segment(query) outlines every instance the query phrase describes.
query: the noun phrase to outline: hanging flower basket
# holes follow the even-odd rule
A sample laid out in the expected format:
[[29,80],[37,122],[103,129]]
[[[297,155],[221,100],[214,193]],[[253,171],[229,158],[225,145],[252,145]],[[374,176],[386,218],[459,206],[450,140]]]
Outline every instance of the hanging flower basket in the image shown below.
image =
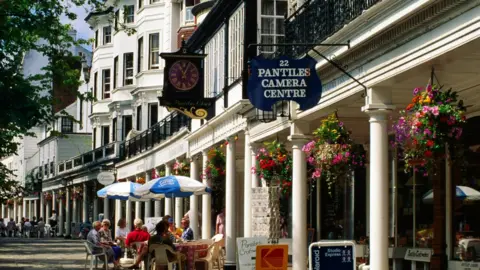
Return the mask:
[[267,186],[281,186],[283,194],[290,194],[291,190],[292,172],[292,158],[290,153],[286,149],[284,144],[276,141],[264,143],[264,147],[259,149],[256,155],[256,166],[252,168],[252,173],[256,173]]
[[16,198],[15,200],[17,203],[17,205],[22,205],[23,203],[23,198]]
[[60,190],[56,195],[56,199],[57,201],[64,200],[65,200],[66,196],[66,194],[64,190]]
[[425,175],[435,169],[435,159],[443,157],[445,153],[445,146],[447,143],[451,145],[456,144],[462,135],[464,125],[466,121],[465,114],[466,109],[463,105],[463,101],[458,101],[458,97],[457,93],[451,90],[443,91],[436,86],[428,85],[426,88],[414,88],[412,102],[407,106],[405,110],[401,111],[399,120],[393,126],[395,137],[394,146],[398,147],[400,151],[400,155],[405,161],[406,171],[415,165],[423,170]]
[[213,149],[210,149],[207,155],[207,162],[206,167],[203,173],[202,178],[206,179],[207,181],[212,182],[221,178],[223,179],[225,176],[225,170],[226,162],[225,155],[220,149],[216,148],[211,148]]
[[6,202],[7,205],[14,205],[14,200],[12,199],[8,199]]
[[146,183],[145,178],[141,177],[140,177],[136,179],[136,183],[143,184],[145,184]]
[[50,192],[46,192],[45,194],[44,192],[44,200],[47,201],[52,201],[53,196],[52,195]]
[[359,167],[364,167],[366,162],[365,152],[362,146],[355,144],[350,137],[350,133],[345,127],[343,123],[338,120],[336,114],[332,114],[322,121],[321,126],[314,131],[314,139],[305,145],[302,150],[307,154],[307,162],[310,168],[311,176],[312,180],[321,178],[325,180],[330,193],[331,188],[336,182],[338,178]]
[[174,175],[186,176],[190,176],[190,169],[187,163],[183,161],[182,162],[178,162],[178,161],[174,163],[173,168]]
[[77,199],[82,199],[83,197],[83,189],[80,187],[76,187],[75,189],[74,187],[71,197],[72,200]]

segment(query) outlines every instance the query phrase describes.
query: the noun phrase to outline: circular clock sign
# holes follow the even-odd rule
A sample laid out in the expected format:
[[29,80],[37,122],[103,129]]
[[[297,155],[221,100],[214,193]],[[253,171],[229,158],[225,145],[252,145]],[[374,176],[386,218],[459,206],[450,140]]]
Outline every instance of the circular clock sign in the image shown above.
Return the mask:
[[194,63],[187,60],[179,60],[174,62],[170,68],[169,73],[169,80],[172,85],[177,89],[182,91],[186,91],[190,90],[196,86],[199,80],[199,71]]

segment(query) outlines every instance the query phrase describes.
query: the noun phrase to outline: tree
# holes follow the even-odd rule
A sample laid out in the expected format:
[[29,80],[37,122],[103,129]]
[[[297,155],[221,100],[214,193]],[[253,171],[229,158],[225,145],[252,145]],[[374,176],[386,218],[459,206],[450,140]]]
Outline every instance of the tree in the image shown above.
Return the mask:
[[[52,83],[58,83],[73,90],[81,100],[92,100],[92,96],[88,94],[82,95],[77,90],[80,85],[80,72],[77,66],[71,63],[77,63],[82,60],[70,52],[69,48],[76,45],[87,44],[87,40],[76,40],[67,33],[72,26],[61,24],[61,16],[63,15],[72,20],[76,19],[76,14],[70,12],[71,6],[88,6],[97,10],[103,8],[103,0],[72,0],[68,1],[60,0],[0,0],[0,125],[0,160],[17,153],[19,143],[14,139],[26,136],[35,136],[28,131],[38,125],[51,123],[56,117],[51,107],[55,104],[54,96],[49,94],[52,90]],[[17,182],[10,180],[15,173],[0,163],[0,202],[2,203],[9,198],[15,197],[22,193],[23,189]],[[42,69],[42,73],[26,77],[23,73],[23,59],[26,53],[33,50],[42,54],[50,59],[49,63]]]

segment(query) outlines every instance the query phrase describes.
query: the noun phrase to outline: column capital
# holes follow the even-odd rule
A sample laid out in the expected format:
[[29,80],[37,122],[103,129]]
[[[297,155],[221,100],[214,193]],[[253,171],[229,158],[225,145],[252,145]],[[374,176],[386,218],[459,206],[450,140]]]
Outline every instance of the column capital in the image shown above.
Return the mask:
[[203,157],[207,157],[208,155],[209,149],[203,149],[201,152]]
[[396,108],[392,103],[392,92],[390,89],[374,88],[369,88],[365,97],[365,106],[362,107],[362,111],[370,115],[370,116],[387,114]]
[[306,135],[302,134],[293,134],[289,136],[288,135],[288,140],[292,142],[294,144],[305,144],[309,141],[311,140],[311,136]]

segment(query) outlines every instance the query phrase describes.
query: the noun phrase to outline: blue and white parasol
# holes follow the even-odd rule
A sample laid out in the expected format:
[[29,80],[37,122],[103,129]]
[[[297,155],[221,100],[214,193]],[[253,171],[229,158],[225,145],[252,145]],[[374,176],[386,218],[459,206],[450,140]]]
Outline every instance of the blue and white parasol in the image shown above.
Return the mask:
[[211,189],[201,182],[197,180],[188,177],[182,176],[167,176],[152,180],[140,187],[135,190],[134,195],[138,198],[146,199],[153,198],[161,198],[165,197],[169,198],[178,197],[188,197],[194,195],[200,195],[210,193]]
[[[147,199],[139,198],[134,196],[134,191],[143,185],[137,183],[126,181],[128,182],[118,182],[107,186],[98,191],[97,192],[97,196],[101,198],[105,198],[117,200],[123,200],[144,201],[148,201],[151,199]],[[155,199],[160,199],[163,197],[159,196]]]
[[[472,188],[464,186],[456,186],[456,197],[459,199],[469,201],[480,201],[480,192]],[[434,193],[433,195],[433,190],[429,190],[423,197],[423,202],[426,203],[432,203],[433,201]]]

